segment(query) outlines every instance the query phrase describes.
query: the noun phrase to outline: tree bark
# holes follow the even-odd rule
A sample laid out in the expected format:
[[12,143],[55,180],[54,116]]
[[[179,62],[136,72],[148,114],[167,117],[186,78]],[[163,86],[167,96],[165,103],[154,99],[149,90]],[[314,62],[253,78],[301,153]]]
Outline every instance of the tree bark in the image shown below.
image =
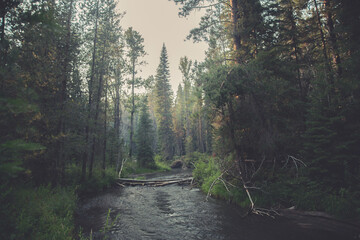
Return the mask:
[[[94,132],[96,131],[98,122],[99,110],[102,92],[103,85],[104,71],[105,66],[104,65],[105,58],[106,52],[106,44],[107,34],[105,34],[105,38],[102,56],[101,63],[101,67],[99,79],[97,95],[95,112],[94,121]],[[94,161],[95,153],[95,146],[96,138],[94,133],[93,137],[91,151],[89,167],[89,178],[93,177],[92,176],[93,165]]]
[[134,120],[135,106],[135,98],[134,94],[135,82],[135,60],[133,60],[132,63],[132,101],[131,118],[130,135],[130,142],[129,157],[131,158],[133,154],[133,140],[134,128],[133,124]]
[[121,148],[120,136],[121,118],[121,114],[120,95],[120,89],[121,91],[120,82],[120,72],[115,73],[117,74],[116,79],[117,77],[116,90],[116,104],[115,111],[116,117],[115,115],[116,121],[114,121],[115,137],[116,143],[118,143],[117,148],[118,149],[116,159],[116,172],[118,172],[119,168],[122,151]]
[[[1,65],[0,66],[5,67],[6,63],[6,56],[5,39],[5,20],[6,22],[5,13],[2,17],[1,34],[1,39],[0,46],[1,54],[0,58],[1,62],[0,61]],[[1,82],[1,87],[3,84],[3,79]]]
[[103,178],[105,176],[106,164],[106,157],[107,139],[107,110],[108,100],[107,96],[108,84],[108,79],[106,79],[105,88],[105,94],[104,119],[104,133],[103,140],[103,153],[102,170],[102,174]]
[[[120,74],[121,74],[119,69],[116,69],[115,72],[115,91],[114,110],[114,125],[115,137],[114,135],[115,141],[114,139],[115,144],[115,148],[119,149],[117,152],[116,161],[115,160],[116,166],[116,171],[118,171],[118,167],[119,165],[118,161],[120,153],[120,146],[121,147],[119,143],[120,143],[120,83],[121,85]],[[114,157],[115,154],[116,156],[116,153],[115,153],[111,156]]]

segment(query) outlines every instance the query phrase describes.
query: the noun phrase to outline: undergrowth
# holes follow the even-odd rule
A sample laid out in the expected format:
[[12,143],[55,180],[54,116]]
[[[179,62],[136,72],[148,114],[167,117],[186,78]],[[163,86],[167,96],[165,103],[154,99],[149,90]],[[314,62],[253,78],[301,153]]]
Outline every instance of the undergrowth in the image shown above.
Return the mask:
[[73,213],[76,207],[76,196],[74,187],[69,187],[63,188],[59,187],[53,188],[50,186],[42,186],[35,188],[31,186],[22,186],[12,190],[5,195],[1,194],[1,201],[8,201],[7,208],[1,207],[1,227],[0,235],[1,239],[37,239],[41,240],[54,239],[73,239],[74,229],[74,224]]
[[79,197],[98,192],[110,187],[114,183],[116,175],[115,170],[110,168],[105,171],[105,177],[102,176],[102,171],[94,168],[93,177],[83,182],[80,181],[81,175],[81,171],[79,167],[72,165],[66,170],[66,179],[61,186],[54,187],[50,185],[44,185],[36,186],[30,183],[25,183],[19,180],[14,185],[9,182],[0,184],[0,239],[11,239],[9,240],[25,239],[48,240],[48,239],[59,240],[75,239],[76,234],[74,219],[74,213],[77,203]]
[[[360,218],[360,193],[349,189],[342,188],[337,190],[323,185],[315,181],[311,181],[307,176],[290,177],[288,173],[279,171],[276,177],[271,177],[256,180],[252,183],[260,189],[250,189],[250,191],[253,199],[257,207],[277,208],[285,208],[294,206],[298,209],[312,211],[322,211],[342,219],[351,218]],[[234,203],[242,207],[250,207],[250,202],[242,185],[239,181],[228,176],[224,177],[226,179],[226,183],[219,180],[215,181],[221,174],[219,163],[220,159],[203,154],[197,153],[187,158],[194,163],[195,168],[193,174],[195,180],[206,195],[214,181],[216,182],[212,187],[210,192],[213,197],[227,200],[229,202]]]

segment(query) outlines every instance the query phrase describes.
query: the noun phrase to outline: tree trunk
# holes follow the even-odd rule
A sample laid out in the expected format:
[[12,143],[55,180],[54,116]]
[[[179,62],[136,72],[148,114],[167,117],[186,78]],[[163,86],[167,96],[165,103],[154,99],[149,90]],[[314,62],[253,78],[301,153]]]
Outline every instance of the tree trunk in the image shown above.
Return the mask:
[[[2,17],[1,33],[1,37],[0,48],[1,52],[0,61],[1,67],[5,67],[6,63],[6,55],[5,38],[5,20],[6,22],[5,13]],[[3,86],[3,79],[1,82],[1,86]]]
[[327,27],[329,32],[329,40],[332,52],[332,55],[333,63],[336,67],[338,77],[339,76],[343,75],[342,74],[341,60],[337,44],[337,40],[336,35],[334,29],[333,17],[331,9],[331,5],[330,0],[324,0],[325,7],[325,11],[327,23]]
[[294,50],[294,54],[293,55],[295,58],[296,67],[297,75],[298,86],[300,91],[301,97],[304,98],[305,96],[302,85],[301,80],[300,68],[299,53],[299,49],[298,47],[299,43],[298,39],[296,35],[297,31],[296,23],[294,17],[294,11],[292,3],[292,0],[289,0],[289,5],[290,7],[288,16],[290,21],[292,34],[291,35],[292,46]]
[[70,0],[70,8],[68,14],[66,26],[67,33],[66,36],[64,54],[65,56],[63,64],[63,78],[61,83],[60,100],[60,117],[58,129],[59,140],[59,152],[57,157],[58,159],[58,164],[61,168],[60,171],[61,179],[64,180],[65,174],[65,154],[64,150],[65,146],[65,108],[67,96],[67,85],[69,77],[70,54],[71,34],[71,24],[73,4],[73,0]]
[[135,104],[134,94],[135,82],[135,62],[133,59],[132,66],[132,101],[131,118],[130,135],[130,142],[129,157],[131,158],[133,154],[133,134],[134,128],[133,124],[134,120]]
[[[97,95],[95,112],[94,121],[94,132],[96,132],[97,128],[99,112],[100,103],[101,99],[103,83],[105,63],[106,47],[107,34],[105,34],[104,39],[104,43],[102,56],[101,63],[101,67],[99,79]],[[92,176],[93,164],[94,163],[95,151],[96,134],[94,134],[93,137],[91,151],[89,169],[89,178],[93,177]]]
[[[114,144],[116,149],[120,147],[118,144],[119,143],[120,127],[120,76],[119,71],[117,68],[114,73],[115,73],[115,90],[114,109]],[[110,159],[112,163],[112,158],[115,158],[116,153],[114,152],[119,152],[115,150]],[[117,161],[115,161],[113,162],[117,164]],[[117,155],[116,158],[117,160]]]
[[107,110],[108,100],[107,96],[108,84],[108,79],[106,79],[105,88],[105,94],[104,119],[104,131],[103,148],[103,153],[102,170],[102,174],[103,178],[105,176],[106,164],[106,157],[107,139]]
[[[322,25],[320,14],[318,7],[317,0],[314,0],[315,8],[317,16],[317,19],[319,27],[321,38],[322,43],[323,47],[323,54],[326,68],[325,69],[325,77],[327,82],[331,87],[332,90],[333,88],[333,84],[334,84],[333,80],[332,71],[333,71],[331,65],[330,65],[328,56],[327,51],[327,47],[325,37],[323,30]],[[331,101],[331,97],[330,94],[333,95],[330,93],[327,94],[328,101],[329,105]]]
[[88,90],[89,88],[88,113],[87,120],[85,130],[85,147],[83,155],[82,164],[82,168],[81,181],[84,181],[86,176],[86,169],[88,157],[89,143],[89,138],[90,126],[89,128],[90,123],[92,106],[92,91],[95,72],[95,65],[96,55],[97,45],[98,25],[98,18],[99,14],[98,7],[98,0],[96,3],[96,13],[95,28],[93,46],[94,44],[92,59],[91,72]]
[[331,74],[331,67],[329,63],[329,59],[327,53],[327,47],[323,30],[320,14],[318,7],[317,0],[314,0],[314,3],[317,16],[317,19],[319,27],[320,34],[321,40],[323,47],[323,54],[326,67],[327,72],[326,70],[325,73],[327,79],[328,77],[328,75]]
[[119,137],[120,127],[120,79],[119,79],[120,77],[116,69],[115,76],[116,80],[115,87],[115,92],[114,111],[114,124],[115,138],[117,141]]
[[240,55],[238,52],[241,48],[241,37],[239,33],[239,28],[238,23],[239,13],[238,0],[230,0],[231,10],[231,16],[233,27],[233,40],[234,44],[233,47],[236,55],[235,58],[236,63],[240,63],[241,62]]

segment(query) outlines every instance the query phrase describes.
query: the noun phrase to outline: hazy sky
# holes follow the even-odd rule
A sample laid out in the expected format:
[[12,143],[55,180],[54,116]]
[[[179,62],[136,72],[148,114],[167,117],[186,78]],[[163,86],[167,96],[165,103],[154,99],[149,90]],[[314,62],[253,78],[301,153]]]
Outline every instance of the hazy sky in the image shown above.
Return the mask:
[[170,82],[175,93],[178,85],[182,80],[181,73],[178,69],[179,62],[181,57],[186,56],[191,59],[201,61],[204,59],[204,53],[207,48],[206,43],[200,43],[194,44],[191,40],[184,41],[190,30],[197,26],[200,20],[201,12],[194,12],[187,18],[180,18],[178,15],[179,4],[178,7],[173,1],[163,0],[118,0],[118,8],[120,12],[126,11],[126,14],[122,20],[122,26],[125,31],[129,26],[139,32],[144,39],[145,49],[148,55],[144,59],[148,64],[142,67],[142,73],[139,74],[143,77],[147,77],[151,75],[156,75],[156,70],[159,63],[160,54],[163,43],[165,43],[168,52],[170,72],[171,75]]

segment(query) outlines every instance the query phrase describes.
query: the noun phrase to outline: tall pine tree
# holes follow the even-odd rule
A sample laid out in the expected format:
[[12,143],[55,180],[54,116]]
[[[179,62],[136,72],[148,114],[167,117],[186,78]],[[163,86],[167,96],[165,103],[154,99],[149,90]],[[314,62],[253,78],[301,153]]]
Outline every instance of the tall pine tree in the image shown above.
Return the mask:
[[156,106],[156,114],[158,129],[159,147],[164,159],[169,160],[173,157],[174,153],[174,138],[172,118],[171,110],[172,104],[172,95],[171,88],[169,82],[170,73],[169,72],[169,67],[167,51],[164,43],[161,52],[160,61],[155,79]]
[[151,168],[155,168],[155,164],[153,156],[154,155],[152,147],[153,140],[153,136],[152,121],[150,118],[149,110],[147,105],[148,103],[147,98],[145,98],[141,108],[140,115],[136,137],[137,147],[137,160],[139,167]]

